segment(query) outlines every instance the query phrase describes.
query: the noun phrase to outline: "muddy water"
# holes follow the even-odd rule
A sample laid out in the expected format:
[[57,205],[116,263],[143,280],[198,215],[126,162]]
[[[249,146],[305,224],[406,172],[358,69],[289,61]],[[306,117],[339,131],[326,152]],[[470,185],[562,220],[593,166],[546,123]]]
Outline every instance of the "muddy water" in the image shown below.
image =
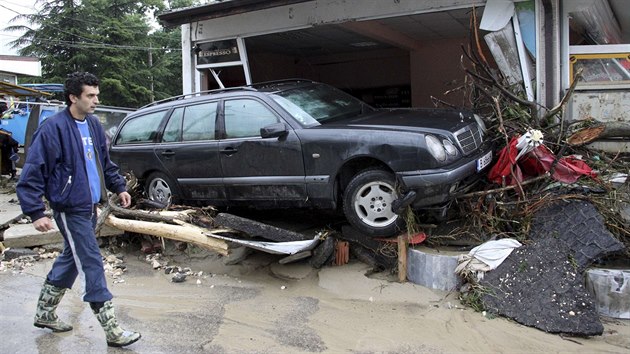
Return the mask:
[[255,253],[237,266],[224,266],[219,256],[202,252],[174,253],[168,258],[171,264],[189,268],[202,276],[190,276],[184,283],[173,283],[164,271],[153,269],[143,255],[130,251],[124,253],[126,269],[122,282],[109,278],[120,323],[143,334],[143,338],[126,350],[106,347],[103,333],[88,306],[81,302],[77,287],[67,294],[59,308],[60,317],[76,326],[72,333],[56,334],[31,326],[37,295],[51,261],[40,261],[20,272],[0,271],[0,353],[113,353],[130,351],[141,353],[369,353],[524,352],[624,352],[630,349],[630,323],[622,321],[605,321],[605,335],[595,338],[565,340],[558,336],[521,326],[500,318],[490,319],[459,304],[454,293],[435,291],[409,283],[397,283],[389,273],[370,278],[363,275],[369,270],[367,266],[354,260],[342,267],[326,267],[318,271],[303,263],[281,265],[276,262],[281,257]]

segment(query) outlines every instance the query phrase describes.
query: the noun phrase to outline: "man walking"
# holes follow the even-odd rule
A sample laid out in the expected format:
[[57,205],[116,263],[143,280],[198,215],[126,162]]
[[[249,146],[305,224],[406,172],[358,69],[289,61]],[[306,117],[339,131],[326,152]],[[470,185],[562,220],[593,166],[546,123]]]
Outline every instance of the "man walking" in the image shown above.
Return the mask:
[[126,190],[125,180],[118,172],[118,168],[109,158],[104,131],[97,117],[93,114],[98,103],[99,83],[97,77],[89,73],[80,72],[70,74],[65,83],[64,92],[67,108],[44,121],[35,133],[19,180],[16,188],[22,211],[32,219],[34,227],[41,233],[53,229],[52,220],[44,214],[46,207],[41,197],[46,198],[52,210],[55,221],[64,239],[64,249],[54,262],[41,291],[38,302],[34,325],[41,328],[47,328],[55,332],[71,331],[73,327],[59,320],[55,311],[66,290],[72,287],[78,276],[81,282],[82,300],[88,302],[105,332],[108,345],[120,347],[134,343],[141,337],[140,333],[124,330],[118,324],[111,301],[113,297],[107,288],[102,259],[94,231],[96,220],[96,204],[108,197],[105,188],[119,195],[121,206],[128,207],[131,203],[131,197]]

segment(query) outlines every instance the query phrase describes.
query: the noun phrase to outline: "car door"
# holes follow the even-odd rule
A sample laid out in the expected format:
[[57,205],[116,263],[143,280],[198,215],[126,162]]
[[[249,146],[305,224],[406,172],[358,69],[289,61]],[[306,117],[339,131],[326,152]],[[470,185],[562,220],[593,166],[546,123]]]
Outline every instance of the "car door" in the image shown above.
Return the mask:
[[261,128],[285,122],[262,101],[252,98],[236,98],[223,101],[222,138],[219,142],[219,152],[224,181],[230,205],[245,204],[251,206],[286,206],[302,204],[307,200],[302,153],[299,139],[293,130],[286,124],[287,132],[279,137],[262,138],[260,132]]
[[151,171],[155,169],[155,165],[159,163],[154,154],[154,146],[159,132],[168,111],[167,109],[163,109],[131,117],[123,123],[116,134],[112,145],[110,149],[110,158],[119,166],[121,171],[127,173],[132,173],[139,178],[141,178]]
[[217,101],[212,101],[175,108],[172,113],[165,127],[160,144],[156,145],[155,151],[156,155],[164,167],[176,181],[182,195],[185,199],[202,200],[218,204],[225,200],[225,194],[222,184],[221,166],[218,154],[218,142],[215,138],[215,131],[218,105]]

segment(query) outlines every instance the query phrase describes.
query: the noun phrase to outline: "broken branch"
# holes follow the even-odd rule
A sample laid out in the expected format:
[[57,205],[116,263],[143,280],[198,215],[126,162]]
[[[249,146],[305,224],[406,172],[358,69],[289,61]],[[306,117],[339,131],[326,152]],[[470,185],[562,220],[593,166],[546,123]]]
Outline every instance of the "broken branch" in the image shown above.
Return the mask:
[[212,234],[212,230],[205,229],[180,221],[180,225],[175,225],[136,220],[130,220],[122,219],[109,214],[105,221],[106,224],[124,231],[132,232],[156,236],[179,241],[187,242],[218,253],[222,255],[228,255],[228,244],[224,241],[211,238],[205,235]]

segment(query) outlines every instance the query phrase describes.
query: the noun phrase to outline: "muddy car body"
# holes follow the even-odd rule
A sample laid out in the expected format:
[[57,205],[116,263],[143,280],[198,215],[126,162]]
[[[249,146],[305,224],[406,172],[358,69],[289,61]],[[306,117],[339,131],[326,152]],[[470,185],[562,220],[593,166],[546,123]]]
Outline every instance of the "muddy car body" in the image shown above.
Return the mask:
[[124,172],[133,172],[141,181],[149,198],[164,201],[194,201],[217,206],[245,206],[257,208],[278,208],[299,207],[341,210],[354,227],[370,236],[388,236],[399,232],[404,223],[398,214],[408,205],[418,208],[443,204],[469,186],[489,164],[492,156],[489,144],[483,140],[484,127],[478,118],[466,111],[431,109],[410,109],[378,110],[343,92],[323,84],[305,80],[290,80],[214,91],[190,97],[178,97],[140,109],[125,119],[113,140],[111,156]]

